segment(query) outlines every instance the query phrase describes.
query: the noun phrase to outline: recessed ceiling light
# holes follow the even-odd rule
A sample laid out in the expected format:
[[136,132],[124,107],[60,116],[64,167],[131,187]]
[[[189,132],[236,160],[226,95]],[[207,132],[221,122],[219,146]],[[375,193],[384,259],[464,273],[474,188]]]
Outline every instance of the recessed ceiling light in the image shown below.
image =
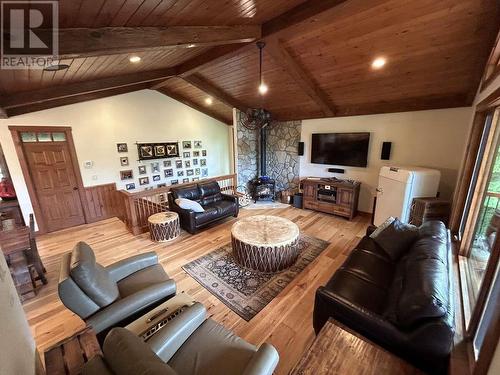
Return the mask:
[[131,56],[129,59],[129,61],[133,63],[137,63],[141,61],[141,57],[137,56]]
[[187,48],[193,48],[197,46],[194,44],[189,44],[188,43]]
[[51,65],[44,68],[45,71],[57,71],[64,70],[69,68],[69,65],[65,64],[53,64],[55,65]]
[[263,95],[267,93],[268,91],[268,87],[265,83],[261,83],[258,88],[260,94]]
[[213,103],[213,101],[211,97],[208,97],[205,99],[205,103],[208,105],[212,105]]
[[379,69],[383,67],[386,63],[386,58],[383,57],[379,57],[374,60],[373,61],[371,65],[373,69]]

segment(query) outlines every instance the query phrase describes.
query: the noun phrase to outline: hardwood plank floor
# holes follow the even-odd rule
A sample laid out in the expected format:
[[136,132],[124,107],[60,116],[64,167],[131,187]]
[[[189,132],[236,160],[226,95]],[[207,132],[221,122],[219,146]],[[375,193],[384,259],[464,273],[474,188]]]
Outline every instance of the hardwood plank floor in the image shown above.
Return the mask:
[[177,290],[186,292],[205,305],[211,317],[255,345],[268,341],[279,350],[280,360],[276,374],[287,374],[310,345],[314,337],[312,318],[314,295],[318,286],[324,285],[363,235],[369,223],[369,216],[359,215],[352,221],[330,215],[291,207],[286,209],[264,210],[240,210],[240,218],[260,214],[271,214],[287,218],[295,222],[304,233],[331,242],[330,246],[277,296],[268,306],[248,323],[242,319],[182,270],[183,265],[229,242],[231,225],[238,219],[228,219],[220,224],[207,229],[194,236],[183,231],[178,240],[170,244],[153,243],[149,238],[149,233],[133,237],[121,221],[114,218],[45,235],[38,237],[39,250],[47,271],[49,284],[40,289],[36,297],[24,303],[24,308],[40,353],[51,345],[73,333],[84,326],[83,321],[63,306],[57,295],[57,286],[61,254],[71,250],[77,241],[86,241],[95,249],[98,262],[107,265],[123,258],[148,251],[156,251],[165,270],[177,282]]

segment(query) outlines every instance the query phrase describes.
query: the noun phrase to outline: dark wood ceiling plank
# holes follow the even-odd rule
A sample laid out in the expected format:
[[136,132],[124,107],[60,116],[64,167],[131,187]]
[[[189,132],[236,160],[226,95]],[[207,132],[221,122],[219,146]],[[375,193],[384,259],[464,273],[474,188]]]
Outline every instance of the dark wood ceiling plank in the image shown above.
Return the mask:
[[223,117],[218,113],[207,108],[197,104],[187,98],[176,93],[164,87],[157,89],[157,91],[172,98],[173,99],[178,101],[186,105],[215,119],[227,125],[231,125],[232,121]]
[[135,84],[127,86],[117,87],[105,90],[79,94],[73,96],[63,97],[49,101],[30,104],[25,106],[15,107],[7,110],[7,115],[10,117],[23,114],[57,107],[103,98],[141,90],[148,89],[150,84],[146,82],[144,83]]
[[268,41],[265,50],[265,52],[269,53],[274,60],[276,64],[281,65],[286,71],[295,81],[306,94],[309,95],[320,108],[327,117],[333,117],[335,114],[335,110],[327,94],[321,90],[311,77],[309,73],[305,71],[303,67],[293,58],[278,39],[273,39]]
[[[279,16],[267,22],[262,25],[262,38],[277,36],[288,29],[293,27],[297,24],[305,24],[320,13],[337,6],[347,0],[309,0],[285,13],[288,18]],[[214,64],[243,52],[250,47],[248,45],[244,46],[222,46],[214,48],[204,54],[187,61],[177,67],[178,71],[178,75],[183,76],[189,75],[195,73],[201,69]]]
[[[174,71],[173,68],[153,71],[131,74],[75,83],[62,86],[51,87],[29,92],[23,92],[5,97],[0,99],[0,103],[8,110],[12,108],[53,101],[59,99],[106,90],[140,84],[154,82],[159,80],[163,80],[168,77],[173,75]],[[150,83],[147,87],[151,87]]]
[[247,106],[240,101],[214,85],[205,79],[198,75],[191,75],[183,78],[186,81],[190,84],[196,87],[210,96],[228,105],[228,106],[236,108],[244,112],[247,110]]
[[[259,39],[261,34],[259,25],[236,25],[232,26],[186,26],[152,27],[122,27],[82,28],[59,29],[59,52],[60,58],[74,58],[90,56],[99,56],[124,53],[134,53],[162,48],[176,48],[187,47],[191,45],[202,46],[213,46],[238,43],[246,43]],[[51,33],[51,30],[40,30],[40,34]]]

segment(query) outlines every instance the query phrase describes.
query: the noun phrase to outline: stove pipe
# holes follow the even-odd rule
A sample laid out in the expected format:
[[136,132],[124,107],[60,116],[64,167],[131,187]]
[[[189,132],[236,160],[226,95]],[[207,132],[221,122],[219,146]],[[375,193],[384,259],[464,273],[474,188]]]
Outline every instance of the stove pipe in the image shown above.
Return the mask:
[[266,148],[267,136],[266,132],[267,124],[260,129],[260,176],[266,176]]

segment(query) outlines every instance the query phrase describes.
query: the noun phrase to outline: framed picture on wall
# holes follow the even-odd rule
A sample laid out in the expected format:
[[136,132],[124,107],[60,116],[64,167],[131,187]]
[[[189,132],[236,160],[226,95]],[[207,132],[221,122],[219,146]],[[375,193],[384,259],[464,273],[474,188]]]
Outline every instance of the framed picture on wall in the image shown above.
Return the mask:
[[135,183],[130,183],[126,184],[126,190],[131,190],[135,189]]
[[183,149],[191,149],[192,147],[191,141],[183,141],[182,143]]
[[202,141],[194,141],[194,148],[201,148],[202,146]]
[[200,168],[195,168],[194,173],[195,171],[195,175],[200,175],[201,172],[199,171],[201,171]]
[[139,183],[142,187],[142,185],[146,185],[149,184],[149,177],[143,177],[139,178]]
[[206,159],[200,159],[200,166],[206,166]]
[[165,145],[155,145],[154,148],[154,156],[157,157],[165,157],[166,155],[166,150]]
[[177,185],[178,184],[178,180],[176,179],[170,181],[171,185]]
[[201,172],[202,172],[201,176],[203,177],[207,177],[208,175],[208,170],[207,168],[203,168]]
[[152,173],[160,173],[160,167],[159,162],[153,162],[155,163],[151,163]]
[[140,160],[149,159],[150,159],[154,158],[154,154],[153,147],[154,146],[145,144],[146,145],[138,145],[139,157]]
[[139,175],[143,175],[147,173],[146,167],[145,165],[141,165],[138,167]]
[[190,152],[183,152],[183,158],[190,158]]
[[172,161],[170,160],[164,160],[163,163],[164,168],[170,168],[172,165]]
[[193,159],[192,162],[193,167],[194,166],[198,165],[198,159]]
[[207,156],[207,150],[202,150],[202,156],[205,157]]
[[154,175],[153,177],[153,181],[157,182],[155,181],[160,181],[161,177],[160,175]]
[[182,168],[183,166],[182,160],[176,160],[176,168]]
[[189,176],[193,176],[194,174],[194,173],[193,169],[190,169],[186,170],[186,175]]
[[184,178],[183,181],[183,183],[188,183],[189,182],[189,178]]
[[166,155],[169,157],[177,157],[179,156],[179,152],[178,143],[167,143],[165,144],[166,150]]
[[186,160],[185,163],[185,168],[190,168],[191,166],[191,164],[190,160]]
[[120,162],[121,166],[128,166],[129,164],[129,162],[128,157],[120,157]]
[[193,151],[193,157],[199,157],[200,155],[200,151]]
[[117,151],[120,153],[124,153],[128,152],[128,148],[127,143],[117,143]]
[[195,181],[199,181],[199,177],[193,177],[192,179],[193,183]]
[[178,171],[177,172],[177,177],[181,177],[184,176],[184,171],[182,170]]
[[[166,187],[166,183],[159,183],[161,184],[157,184],[157,188],[159,188]],[[160,195],[160,198],[164,199],[164,195]]]
[[174,173],[173,174],[173,169],[165,169],[164,172],[164,176],[167,177],[173,177]]
[[125,171],[120,171],[120,176],[121,180],[126,180],[133,179],[133,174],[132,170],[123,170]]

